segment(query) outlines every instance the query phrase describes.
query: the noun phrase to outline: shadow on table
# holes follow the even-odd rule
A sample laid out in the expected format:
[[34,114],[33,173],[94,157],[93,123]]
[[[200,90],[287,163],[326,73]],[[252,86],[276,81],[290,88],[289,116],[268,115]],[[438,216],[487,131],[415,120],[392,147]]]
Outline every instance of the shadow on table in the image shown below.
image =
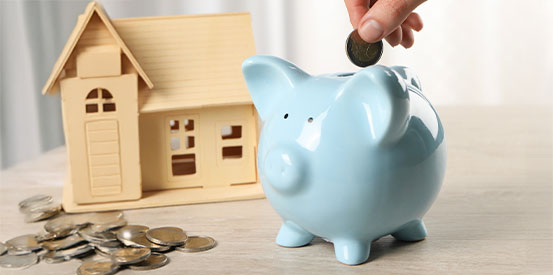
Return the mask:
[[[399,241],[394,238],[390,236],[386,236],[379,239],[375,241],[371,244],[371,249],[369,258],[366,263],[369,263],[381,257],[385,257],[386,255],[390,255],[400,253],[404,250],[408,249],[408,247],[415,244],[420,242],[409,242]],[[311,242],[311,246],[321,246],[325,248],[330,253],[334,254],[334,248],[332,243],[328,242],[321,238],[317,237]]]

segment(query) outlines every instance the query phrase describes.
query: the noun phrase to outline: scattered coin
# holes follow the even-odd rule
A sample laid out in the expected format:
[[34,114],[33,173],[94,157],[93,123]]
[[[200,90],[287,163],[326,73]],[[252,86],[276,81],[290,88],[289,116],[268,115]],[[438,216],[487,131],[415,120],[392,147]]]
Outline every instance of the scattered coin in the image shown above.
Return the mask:
[[[35,238],[40,244],[40,242],[49,241],[62,238],[69,236],[69,234],[65,235],[57,235],[53,233],[49,232],[46,232],[42,231],[35,236]],[[67,233],[69,233],[68,231]]]
[[150,241],[146,236],[146,232],[135,232],[127,239],[121,238],[123,239],[118,239],[122,242],[127,246],[132,247],[147,248],[155,252],[165,252],[170,250],[173,248],[170,246],[165,246],[159,245]]
[[[165,255],[157,252],[166,252],[176,248],[182,251],[191,252],[207,250],[215,246],[216,241],[209,237],[196,236],[188,238],[186,233],[182,229],[175,227],[163,227],[151,229],[143,225],[128,225],[122,211],[115,211],[95,213],[68,214],[63,212],[61,205],[54,202],[51,196],[43,195],[37,195],[20,202],[20,210],[25,216],[25,222],[33,222],[45,219],[49,220],[44,225],[44,230],[35,235],[30,234],[16,237],[9,240],[4,243],[0,242],[0,267],[11,268],[25,268],[42,261],[49,264],[60,263],[76,258],[88,260],[77,269],[78,274],[115,274],[121,265],[137,270],[145,270],[159,268],[169,263],[169,258]],[[109,257],[110,261],[102,260]],[[92,253],[96,256],[89,257]]]
[[132,243],[130,240],[136,235],[141,233],[145,233],[149,228],[150,227],[139,225],[126,225],[126,226],[119,228],[116,232],[117,239],[123,243],[128,246],[127,242],[128,243]]
[[7,248],[5,244],[1,242],[0,243],[0,256],[4,254],[7,250]]
[[117,239],[127,246],[132,247],[141,247],[148,248],[155,252],[164,252],[169,250],[172,248],[169,246],[162,246],[154,243],[147,239],[146,232],[149,228],[145,226],[139,225],[130,225],[123,227],[117,231]]
[[83,262],[79,268],[77,270],[77,274],[80,275],[107,275],[114,274],[118,271],[119,267],[119,266],[114,263],[110,261],[100,261],[92,260],[94,261],[89,261]]
[[49,264],[54,264],[61,263],[66,261],[64,257],[56,257],[56,253],[52,251],[49,251],[40,257],[40,261]]
[[88,213],[80,216],[84,219],[84,220],[92,224],[108,224],[117,222],[119,220],[124,218],[123,212],[119,211],[110,211],[108,212],[102,212]]
[[29,209],[25,212],[25,216],[24,220],[28,223],[35,222],[50,218],[54,216],[59,214],[61,211],[61,205],[59,204],[49,204],[47,205],[43,205],[35,208]]
[[39,259],[39,262],[43,255],[45,255],[48,251],[49,253],[49,251],[45,249],[40,249],[42,250],[39,250],[33,253],[37,254],[37,255]]
[[26,209],[32,206],[37,205],[50,204],[53,200],[52,196],[46,195],[36,195],[23,200],[19,203],[19,205],[20,211],[24,212],[25,210]]
[[99,246],[107,248],[121,248],[126,246],[122,244],[122,243],[117,240],[118,241],[111,241],[100,243],[89,243],[92,245]]
[[56,235],[54,233],[48,232],[39,232],[35,237],[35,239],[39,242],[50,241],[56,239]]
[[124,226],[128,223],[127,222],[124,218],[121,218],[115,221],[112,221],[108,223],[100,224],[92,224],[88,226],[92,228],[90,229],[97,232],[103,232],[113,230]]
[[126,225],[116,230],[118,238],[121,236],[124,238],[125,238],[131,234],[133,232],[145,232],[150,229],[149,228],[149,227],[141,225]]
[[132,264],[137,263],[143,261],[150,256],[151,252],[148,248],[122,248],[113,253],[111,260],[117,264],[124,265]]
[[34,253],[28,253],[30,254],[20,255],[13,255],[5,254],[7,255],[0,256],[0,267],[7,268],[12,268],[23,269],[33,265],[37,263],[38,262],[38,258],[36,254]]
[[93,245],[96,252],[98,254],[104,257],[111,258],[114,253],[121,248],[123,247],[119,246],[121,247],[108,247],[97,245]]
[[163,254],[152,252],[150,256],[143,261],[138,263],[127,266],[131,269],[136,270],[150,270],[154,269],[159,268],[166,265],[169,261],[169,258]]
[[75,214],[68,214],[62,215],[48,221],[44,227],[47,232],[58,233],[65,231],[69,231],[91,225],[94,225],[92,229],[96,232],[101,231],[110,230],[111,228],[115,228],[119,226],[123,226],[126,222],[123,217],[123,213],[120,211],[112,211],[108,212]]
[[29,205],[24,208],[20,208],[21,212],[25,213],[34,212],[41,212],[51,210],[57,210],[57,209],[61,210],[61,206],[60,204],[53,201],[47,201],[49,202],[43,201],[45,202],[39,202],[32,204]]
[[78,233],[81,237],[91,243],[98,244],[105,246],[118,246],[119,244],[115,233],[109,231],[103,232],[95,232],[93,227],[87,227],[86,228],[79,230]]
[[57,217],[53,219],[48,220],[44,226],[44,229],[48,232],[52,233],[56,235],[61,235],[68,234],[79,226],[75,225],[69,215],[63,215]]
[[198,252],[208,250],[216,246],[216,242],[213,238],[206,236],[188,236],[188,238],[185,244],[184,245],[175,247],[175,249],[185,252]]
[[34,251],[40,250],[41,247],[36,240],[35,235],[31,234],[27,234],[13,238],[7,241],[6,242],[8,254],[13,255],[19,255],[28,254]]
[[346,52],[349,59],[354,65],[361,67],[365,67],[376,64],[380,59],[382,55],[383,51],[383,42],[379,41],[375,43],[369,43],[364,41],[360,36],[357,30],[352,31],[346,41]]
[[28,204],[25,208],[20,208],[20,210],[23,214],[24,213],[43,210],[55,207],[59,205],[59,204],[53,201],[45,201],[41,202],[37,202],[32,204]]
[[181,228],[175,227],[162,227],[158,228],[150,229],[146,232],[146,237],[152,242],[160,245],[169,246],[177,246],[182,245],[187,241],[187,236],[185,232]]
[[41,243],[42,247],[48,250],[61,250],[69,248],[85,242],[85,240],[80,236],[76,234],[57,240],[46,241]]
[[63,250],[51,251],[47,252],[42,258],[48,263],[56,263],[69,260],[73,258],[80,257],[94,251],[94,247],[88,244],[84,244]]

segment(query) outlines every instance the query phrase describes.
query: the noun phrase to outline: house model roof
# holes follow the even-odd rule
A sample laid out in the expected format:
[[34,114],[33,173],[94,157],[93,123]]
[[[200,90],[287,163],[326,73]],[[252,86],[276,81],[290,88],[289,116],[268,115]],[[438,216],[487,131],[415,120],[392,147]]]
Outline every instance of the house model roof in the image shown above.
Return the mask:
[[[70,58],[72,58],[75,48],[80,41],[87,26],[92,19],[100,20],[103,22],[109,33],[109,43],[118,45],[137,71],[148,87],[152,88],[153,84],[141,67],[126,45],[121,39],[111,23],[108,17],[99,3],[93,1],[87,5],[84,13],[78,17],[77,23],[53,68],[51,73],[42,91],[43,94],[57,92],[59,89],[59,81]],[[98,43],[102,43],[99,41],[91,41]]]
[[[115,39],[144,82],[139,93],[139,112],[151,112],[222,105],[251,104],[251,99],[241,72],[241,64],[246,58],[255,54],[255,48],[249,13],[235,13],[219,14],[115,19],[110,21],[97,2],[92,2],[81,16],[48,81],[43,89],[43,93],[54,92],[61,73],[75,45],[81,39],[94,44],[101,44],[103,40]],[[96,12],[106,24],[110,32],[101,32],[81,38],[82,30],[86,28],[87,20]],[[109,26],[114,26],[112,31]]]
[[227,104],[251,103],[251,99],[241,72],[241,64],[246,58],[255,54],[255,49],[249,14],[245,13],[187,16],[118,19],[113,20],[115,28],[132,51],[154,84],[154,88],[148,92],[144,92],[139,95],[140,108],[142,112],[156,111],[162,109],[178,109],[184,107],[190,107]]

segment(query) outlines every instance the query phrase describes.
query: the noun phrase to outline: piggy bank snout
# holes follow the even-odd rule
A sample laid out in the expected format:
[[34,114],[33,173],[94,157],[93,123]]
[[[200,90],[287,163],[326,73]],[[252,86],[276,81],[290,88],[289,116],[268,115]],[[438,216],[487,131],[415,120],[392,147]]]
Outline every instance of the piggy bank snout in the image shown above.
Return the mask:
[[288,193],[292,193],[300,189],[303,183],[305,170],[306,166],[300,154],[291,148],[283,147],[276,147],[268,152],[263,162],[263,166],[266,178],[271,186],[279,192]]

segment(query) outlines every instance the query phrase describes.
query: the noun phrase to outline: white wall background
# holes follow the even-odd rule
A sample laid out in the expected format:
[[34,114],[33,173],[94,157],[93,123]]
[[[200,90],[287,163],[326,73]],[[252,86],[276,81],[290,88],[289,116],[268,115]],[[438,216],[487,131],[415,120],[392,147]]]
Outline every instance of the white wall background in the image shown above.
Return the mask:
[[[553,0],[528,0],[524,1],[506,0],[434,0],[423,4],[418,10],[425,24],[423,31],[417,34],[414,48],[408,49],[386,47],[381,63],[387,65],[405,65],[413,68],[421,79],[424,92],[435,105],[464,105],[469,104],[498,105],[502,104],[551,105],[553,89]],[[0,0],[0,167],[7,167],[63,144],[59,98],[41,96],[40,90],[76,21],[77,16],[84,11],[87,1],[71,0]],[[358,70],[345,58],[344,40],[352,29],[342,0],[103,0],[104,7],[111,18],[244,11],[251,12],[258,53],[275,55],[288,59],[311,74]]]

